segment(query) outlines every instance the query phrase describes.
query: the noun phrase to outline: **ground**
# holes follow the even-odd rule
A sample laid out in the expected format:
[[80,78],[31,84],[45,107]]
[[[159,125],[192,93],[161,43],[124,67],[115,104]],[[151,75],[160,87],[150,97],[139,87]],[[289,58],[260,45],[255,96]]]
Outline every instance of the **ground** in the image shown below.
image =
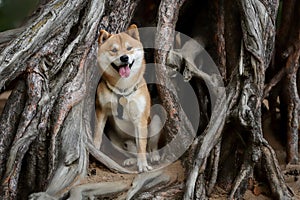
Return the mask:
[[[274,149],[276,153],[282,170],[284,174],[285,179],[290,188],[294,191],[295,199],[300,199],[300,165],[287,166],[285,163],[285,159],[286,155],[285,151],[284,146],[280,141],[282,141],[273,133],[278,133],[279,129],[276,125],[270,123],[270,116],[266,115],[264,118],[264,136],[270,144]],[[121,181],[130,186],[136,175],[132,174],[123,174],[115,173],[111,172],[99,163],[91,159],[88,176],[85,181],[88,183],[105,182]],[[245,193],[244,198],[246,200],[265,200],[272,199],[268,197],[269,193],[269,189],[264,182],[259,183],[253,182],[251,188]],[[168,166],[168,167],[162,171],[171,177],[171,182],[176,183],[183,183],[185,178],[184,171],[180,161],[178,161]],[[212,200],[227,200],[227,195],[225,191],[218,187],[216,187],[213,193],[209,199]],[[0,95],[0,113],[1,113],[6,101],[9,96],[9,91]],[[121,194],[118,199],[119,199],[125,196],[125,194]]]

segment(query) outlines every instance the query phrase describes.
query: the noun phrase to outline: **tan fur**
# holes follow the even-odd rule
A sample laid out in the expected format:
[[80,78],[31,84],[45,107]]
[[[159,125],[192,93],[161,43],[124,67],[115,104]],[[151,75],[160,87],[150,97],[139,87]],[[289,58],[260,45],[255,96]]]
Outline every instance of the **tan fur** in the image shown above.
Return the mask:
[[[97,89],[97,100],[98,108],[96,109],[97,121],[97,129],[94,138],[95,146],[100,150],[103,131],[106,121],[109,120],[116,128],[115,135],[111,137],[117,139],[122,137],[122,140],[126,141],[125,137],[134,137],[135,139],[137,155],[137,164],[139,172],[146,171],[151,169],[147,162],[146,155],[148,128],[147,130],[149,115],[150,117],[150,97],[145,80],[143,76],[145,71],[145,64],[143,54],[143,48],[141,43],[139,40],[139,34],[136,26],[132,24],[129,28],[127,33],[121,33],[113,35],[108,33],[104,30],[100,31],[98,51],[97,59],[102,73],[101,81]],[[121,75],[113,66],[114,63],[117,67],[121,62],[119,58],[123,55],[127,55],[130,63],[132,63],[129,77],[121,77]],[[128,97],[125,95],[127,102],[123,107],[123,115],[122,119],[116,118],[119,98],[118,94],[122,94],[129,93]],[[125,165],[130,165],[135,163],[129,159],[124,162]]]

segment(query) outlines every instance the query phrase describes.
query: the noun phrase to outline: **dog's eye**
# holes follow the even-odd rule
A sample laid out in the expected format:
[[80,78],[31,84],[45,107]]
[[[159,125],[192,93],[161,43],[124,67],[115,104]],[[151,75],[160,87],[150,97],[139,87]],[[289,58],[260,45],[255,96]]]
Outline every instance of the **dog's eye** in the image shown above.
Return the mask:
[[116,48],[113,48],[111,51],[115,53],[118,51]]
[[129,52],[132,48],[133,47],[127,47],[127,49]]

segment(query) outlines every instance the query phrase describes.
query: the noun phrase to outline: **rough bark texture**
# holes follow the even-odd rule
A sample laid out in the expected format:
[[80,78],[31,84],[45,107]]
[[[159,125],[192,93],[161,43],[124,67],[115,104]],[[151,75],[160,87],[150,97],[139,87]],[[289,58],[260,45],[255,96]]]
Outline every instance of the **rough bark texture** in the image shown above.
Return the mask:
[[[170,69],[166,67],[167,54],[172,48],[174,38],[175,34],[175,28],[180,8],[185,1],[167,0],[163,0],[160,4],[158,11],[158,18],[157,31],[155,41],[155,47],[156,51],[155,53],[156,73],[158,81],[158,91],[162,101],[163,105],[166,109],[168,116],[166,124],[167,136],[168,142],[175,138],[176,135],[180,135],[179,139],[177,139],[177,144],[173,146],[175,146],[179,149],[186,149],[189,145],[186,141],[190,141],[194,134],[195,136],[195,131],[188,119],[179,103],[178,96],[175,86],[172,82],[169,76],[168,76]],[[174,149],[170,149],[167,155],[176,157],[175,153],[179,150]],[[172,158],[165,158],[168,160],[172,160]]]
[[[9,120],[8,116],[14,114],[14,118],[3,125],[1,137],[1,170],[2,183],[1,189],[2,197],[6,199],[14,199],[17,195],[19,175],[30,179],[23,179],[20,183],[23,192],[18,193],[25,195],[37,191],[46,190],[51,195],[55,195],[81,177],[85,175],[88,162],[87,148],[89,147],[87,140],[92,131],[94,103],[94,94],[99,78],[97,67],[94,62],[96,37],[99,29],[118,24],[123,26],[114,28],[115,32],[120,30],[128,25],[136,4],[134,1],[120,1],[115,4],[108,2],[105,7],[104,1],[92,1],[87,3],[83,1],[51,1],[43,7],[39,14],[33,21],[31,25],[26,27],[23,33],[12,40],[1,52],[1,90],[20,74],[26,74],[26,84],[22,86],[23,94],[9,97],[19,105],[8,104],[8,108],[2,112],[2,120]],[[104,7],[117,11],[122,11],[122,15],[109,12],[103,16]],[[22,163],[26,160],[28,165],[21,169]],[[20,85],[14,91],[21,93]],[[115,22],[122,19],[122,23]],[[82,123],[75,123],[78,119]],[[127,20],[123,20],[125,15]],[[89,108],[87,112],[84,108]]]
[[[13,90],[0,117],[0,194],[3,199],[26,199],[30,194],[30,199],[73,199],[119,197],[122,192],[125,199],[207,199],[212,193],[216,185],[223,187],[228,193],[228,199],[241,199],[250,180],[263,179],[267,180],[273,199],[292,199],[293,195],[285,183],[274,151],[263,136],[262,125],[262,101],[269,96],[270,109],[274,116],[280,96],[281,119],[286,125],[286,133],[287,163],[292,164],[298,163],[299,94],[297,86],[300,51],[300,2],[295,0],[283,1],[278,33],[275,41],[276,23],[279,0],[243,0],[231,1],[217,0],[209,1],[161,0],[157,9],[157,32],[155,38],[154,60],[156,64],[157,88],[162,103],[167,112],[168,116],[164,129],[168,143],[177,137],[176,147],[182,149],[190,148],[182,158],[185,168],[186,178],[184,184],[174,181],[162,170],[136,175],[132,183],[114,182],[89,183],[81,185],[83,179],[87,176],[90,154],[113,172],[129,173],[130,171],[116,163],[111,158],[95,148],[91,140],[94,129],[95,92],[100,76],[96,61],[96,42],[99,30],[104,29],[112,33],[117,33],[125,30],[131,22],[136,9],[144,1],[132,0],[101,1],[97,0],[85,1],[81,0],[63,1],[40,1],[44,4],[23,27],[0,34],[0,91]],[[212,25],[206,19],[200,19],[198,28],[206,24],[205,28],[209,33],[203,34],[203,30],[193,34],[196,40],[204,37],[203,42],[215,61],[220,72],[206,72],[193,61],[204,51],[195,48],[190,40],[174,50],[173,44],[176,39],[175,30],[191,20],[184,16],[193,6],[203,4],[209,11],[201,10],[202,16],[209,13]],[[192,84],[198,95],[203,120],[197,132],[179,103],[179,96],[170,74],[169,64],[175,67]],[[174,160],[176,149],[168,149],[165,160]],[[188,143],[195,135],[197,136],[190,147]],[[155,19],[144,19],[149,22]],[[210,111],[208,104],[212,105]]]
[[292,164],[298,164],[298,138],[299,116],[299,104],[300,102],[298,89],[297,84],[297,74],[299,67],[299,61],[300,51],[299,53],[300,45],[300,23],[295,21],[297,19],[300,17],[299,11],[300,11],[299,7],[300,5],[298,1],[294,3],[293,20],[296,23],[290,29],[290,35],[288,41],[289,46],[283,51],[283,56],[287,58],[286,64],[285,68],[287,69],[286,85],[285,86],[287,98],[286,102],[288,107],[287,110],[287,161]]
[[[270,86],[274,87],[270,92],[269,100],[273,118],[273,122],[275,122],[276,110],[280,104],[280,109],[281,121],[284,125],[281,131],[287,134],[283,136],[287,143],[286,145],[287,149],[287,162],[291,164],[298,164],[298,140],[299,100],[297,82],[298,77],[297,75],[298,69],[299,55],[299,22],[294,20],[299,17],[299,2],[293,0],[290,0],[282,2],[282,6],[280,22],[276,39],[276,52],[274,60],[269,71],[269,75],[272,79],[265,89],[270,90]],[[276,85],[277,82],[281,83]]]

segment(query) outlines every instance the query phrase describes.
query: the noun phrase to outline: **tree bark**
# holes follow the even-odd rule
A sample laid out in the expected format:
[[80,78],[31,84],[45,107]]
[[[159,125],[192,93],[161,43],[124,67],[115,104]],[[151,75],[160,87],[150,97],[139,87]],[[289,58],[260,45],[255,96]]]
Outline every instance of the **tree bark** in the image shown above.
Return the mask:
[[[197,66],[194,61],[203,51],[198,49],[189,41],[181,45],[181,49],[174,49],[173,44],[176,39],[175,33],[181,17],[185,24],[191,21],[180,12],[197,1],[173,0],[161,0],[157,12],[157,31],[155,39],[154,61],[156,65],[157,87],[160,99],[168,115],[164,129],[167,143],[177,138],[175,147],[179,149],[189,149],[181,159],[185,168],[186,178],[182,184],[171,179],[164,170],[155,171],[136,175],[131,185],[123,182],[113,182],[89,183],[80,185],[87,176],[90,155],[113,172],[130,173],[125,167],[121,166],[104,153],[95,148],[92,141],[95,119],[95,93],[100,77],[99,69],[96,63],[97,36],[100,28],[112,33],[123,32],[133,20],[135,11],[143,1],[133,0],[101,1],[97,0],[85,1],[81,0],[65,1],[42,1],[43,5],[29,23],[19,28],[8,32],[0,33],[0,91],[13,90],[0,117],[0,191],[2,199],[29,199],[103,198],[118,198],[123,191],[128,199],[162,198],[167,199],[208,199],[213,192],[216,185],[221,186],[227,184],[228,199],[242,198],[250,180],[266,179],[270,188],[272,197],[276,199],[292,199],[292,194],[285,182],[274,151],[263,136],[262,123],[262,103],[265,97],[270,95],[270,110],[276,108],[275,101],[279,95],[286,119],[287,147],[287,160],[290,165],[298,162],[298,132],[299,98],[297,84],[300,50],[299,24],[300,2],[293,0],[284,1],[280,27],[275,41],[276,21],[279,1],[253,0],[224,1],[218,0],[203,2],[210,9],[203,14],[212,14],[212,21],[206,29],[214,34],[205,33],[206,49],[210,50],[220,72],[214,71],[210,73]],[[193,87],[197,92],[201,110],[204,114],[202,126],[197,132],[180,104],[179,94],[171,77],[169,64],[174,66]],[[168,148],[165,160],[172,160],[177,157],[175,149]],[[276,92],[280,79],[284,79],[285,93]],[[265,76],[269,65],[274,67],[268,72],[269,78],[267,84]],[[201,31],[194,39],[204,38]],[[257,176],[263,172],[265,177]],[[236,169],[229,173],[227,169]]]
[[[288,105],[287,112],[287,162],[291,164],[298,164],[298,138],[299,116],[299,104],[300,102],[298,89],[297,84],[297,74],[299,67],[300,45],[300,23],[295,21],[296,22],[290,30],[290,36],[288,41],[289,45],[283,54],[287,59],[285,68],[287,69],[286,85],[287,93],[286,92],[287,98],[287,107]],[[300,6],[299,2],[295,2],[294,12],[294,20],[300,17],[299,10],[300,12],[299,6]]]
[[[156,70],[156,74],[158,81],[158,90],[162,103],[168,114],[167,120],[165,126],[167,134],[167,138],[168,142],[172,140],[179,135],[179,139],[177,139],[177,144],[173,146],[175,146],[179,149],[187,149],[189,144],[187,142],[191,140],[195,134],[195,131],[183,110],[180,104],[178,99],[178,95],[174,85],[171,80],[169,76],[168,76],[170,69],[166,67],[167,59],[167,54],[172,48],[173,41],[175,34],[175,28],[179,13],[180,8],[185,1],[173,1],[163,0],[160,4],[158,11],[158,22],[156,35],[155,40],[155,56]],[[178,157],[175,153],[180,150],[172,149],[168,149],[166,155],[170,156],[170,158],[166,158],[166,160],[173,160],[172,156],[173,157]]]
[[[107,7],[118,12],[102,16],[105,4],[101,1],[92,1],[87,4],[80,1],[65,2],[55,1],[47,4],[34,22],[18,37],[3,49],[1,60],[1,89],[24,71],[28,74],[26,88],[28,95],[20,121],[11,121],[5,130],[11,126],[19,127],[16,131],[9,131],[1,135],[3,143],[10,142],[6,138],[14,139],[14,142],[4,145],[3,151],[4,155],[0,163],[7,166],[2,179],[2,193],[4,198],[15,198],[17,194],[17,188],[20,172],[24,173],[26,177],[31,177],[27,182],[35,184],[21,183],[29,186],[22,192],[28,193],[47,189],[48,193],[53,195],[62,190],[80,177],[85,175],[88,160],[85,142],[92,131],[91,124],[93,119],[90,113],[85,113],[83,109],[86,105],[93,111],[94,100],[93,95],[98,81],[97,74],[97,67],[91,61],[95,60],[95,41],[99,27],[105,28],[103,24],[113,26],[117,24],[122,26],[113,28],[116,32],[127,26],[136,4],[134,1],[120,1],[115,4],[108,2]],[[30,164],[21,171],[21,164],[27,151],[32,152],[39,151],[35,153],[30,153],[27,159]],[[3,117],[14,111],[12,106],[10,110],[4,111]],[[90,123],[75,123],[76,120],[81,121]],[[122,11],[123,15],[119,15],[118,11]],[[61,148],[61,142],[66,145]],[[80,163],[72,165],[75,161]],[[123,23],[117,21],[122,19]],[[89,65],[94,67],[88,69]],[[73,123],[79,125],[74,127]],[[61,173],[65,175],[59,177]],[[88,98],[84,97],[89,94]],[[129,7],[131,9],[123,9]]]

